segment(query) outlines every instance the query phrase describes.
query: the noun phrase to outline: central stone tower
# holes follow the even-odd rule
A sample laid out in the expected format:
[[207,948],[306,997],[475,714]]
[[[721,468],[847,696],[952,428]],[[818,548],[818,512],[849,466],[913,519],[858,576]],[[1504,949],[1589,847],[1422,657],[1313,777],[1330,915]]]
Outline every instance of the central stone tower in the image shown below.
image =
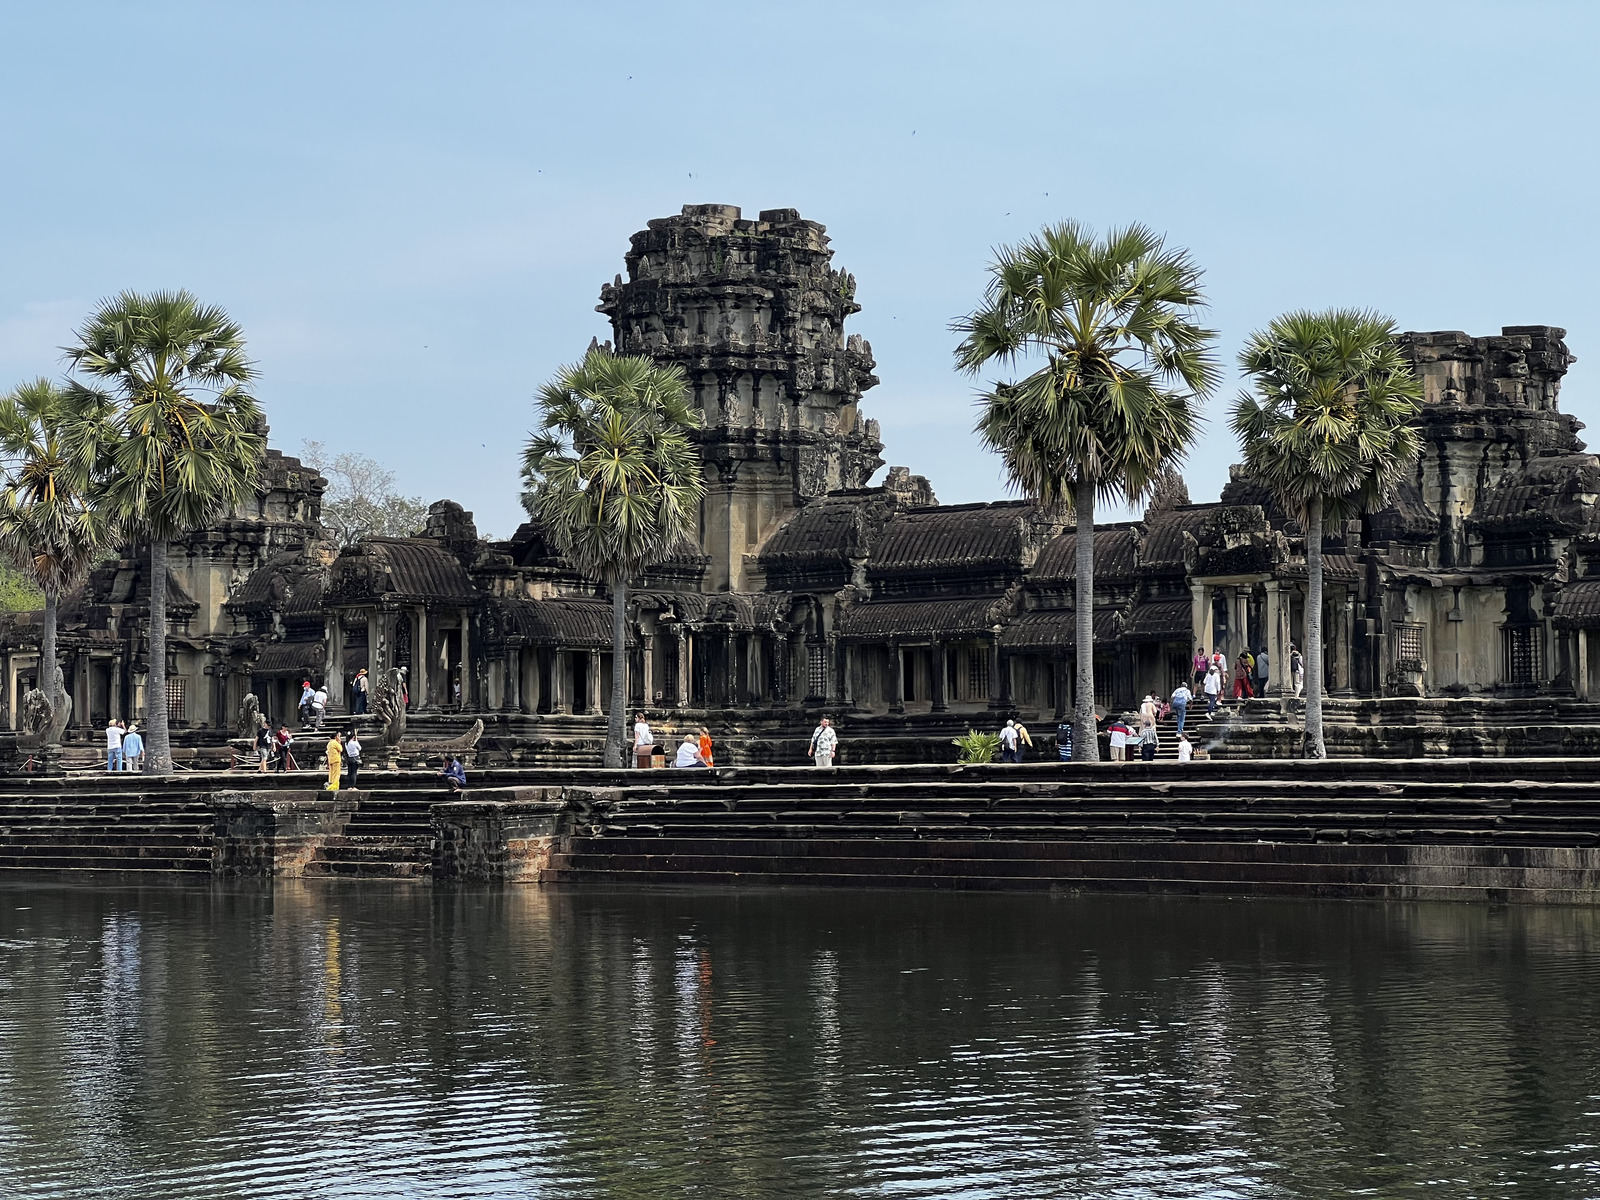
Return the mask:
[[807,500],[832,489],[862,487],[883,463],[877,421],[859,419],[861,393],[877,383],[870,346],[860,335],[844,336],[844,320],[857,311],[854,276],[833,269],[825,228],[790,209],[764,210],[756,220],[743,219],[735,205],[686,205],[679,216],[653,220],[631,239],[626,278],[602,287],[598,309],[611,319],[617,353],[641,354],[682,367],[705,422],[695,436],[705,464],[707,494],[701,510],[700,543],[712,560],[706,586],[713,590],[743,590],[747,558],[780,522]]

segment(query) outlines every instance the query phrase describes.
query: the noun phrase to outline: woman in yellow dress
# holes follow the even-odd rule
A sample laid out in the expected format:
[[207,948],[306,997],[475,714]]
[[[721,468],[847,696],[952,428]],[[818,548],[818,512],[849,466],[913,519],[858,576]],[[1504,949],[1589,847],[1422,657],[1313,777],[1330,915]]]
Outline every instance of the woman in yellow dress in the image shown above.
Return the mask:
[[328,769],[327,791],[339,791],[343,753],[343,745],[338,735],[334,734],[327,743],[326,750]]

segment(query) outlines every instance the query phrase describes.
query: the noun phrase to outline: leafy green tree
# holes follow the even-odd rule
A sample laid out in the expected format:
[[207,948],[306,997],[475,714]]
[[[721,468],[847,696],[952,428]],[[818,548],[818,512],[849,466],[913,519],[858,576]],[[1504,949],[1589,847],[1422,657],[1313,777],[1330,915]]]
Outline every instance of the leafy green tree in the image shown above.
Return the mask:
[[95,452],[99,494],[107,512],[132,536],[150,542],[150,617],[146,720],[147,770],[160,775],[172,771],[167,699],[168,542],[219,518],[253,493],[265,447],[265,423],[249,388],[256,375],[240,328],[221,307],[203,304],[187,291],[144,294],[128,291],[100,303],[66,352],[71,369],[91,382],[76,384],[77,399],[84,405],[83,443]]
[[688,400],[685,379],[677,366],[661,367],[645,356],[618,356],[596,347],[580,362],[566,367],[539,392],[539,422],[526,445],[523,464],[524,506],[553,543],[584,574],[609,586],[613,605],[613,666],[606,756],[609,766],[625,763],[626,593],[628,582],[692,538],[704,489],[700,462],[688,435],[700,422]]
[[1285,314],[1251,337],[1238,360],[1251,385],[1237,400],[1230,424],[1240,439],[1248,472],[1273,490],[1286,511],[1305,526],[1308,576],[1304,655],[1306,688],[1304,754],[1317,759],[1326,756],[1322,722],[1323,680],[1323,607],[1322,542],[1326,524],[1378,507],[1416,459],[1421,445],[1414,421],[1420,411],[1422,384],[1398,346],[1394,322],[1385,316],[1363,310],[1339,309],[1320,312],[1298,311]]
[[1214,390],[1221,374],[1212,347],[1215,334],[1195,319],[1204,302],[1200,270],[1185,251],[1167,249],[1162,238],[1140,224],[1110,231],[1101,239],[1085,226],[1071,221],[1046,228],[1018,246],[1002,249],[991,268],[983,305],[953,326],[964,337],[955,355],[960,369],[974,375],[990,364],[1041,364],[1018,382],[998,383],[983,395],[976,430],[982,443],[1000,455],[1012,486],[1047,509],[1071,509],[1076,522],[1076,691],[1074,707],[1075,757],[1098,759],[1093,699],[1094,514],[1097,499],[1123,498],[1133,504],[1150,492],[1163,468],[1181,461],[1198,430],[1197,402]]
[[61,596],[77,583],[113,543],[119,531],[102,508],[93,502],[94,460],[75,436],[82,410],[71,393],[41,377],[0,398],[0,465],[5,470],[0,498],[0,550],[43,595],[43,612],[39,683],[57,717],[62,711],[64,697],[56,688],[58,607]]

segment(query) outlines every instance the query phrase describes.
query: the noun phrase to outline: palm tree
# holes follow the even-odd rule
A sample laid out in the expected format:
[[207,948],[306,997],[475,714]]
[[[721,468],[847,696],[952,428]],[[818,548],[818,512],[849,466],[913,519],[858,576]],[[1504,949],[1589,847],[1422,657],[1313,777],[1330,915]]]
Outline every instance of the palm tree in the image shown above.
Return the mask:
[[525,447],[523,504],[554,544],[584,574],[606,584],[611,590],[613,662],[606,759],[612,767],[624,764],[625,646],[626,589],[630,580],[671,553],[695,532],[697,507],[704,494],[700,463],[687,434],[700,423],[688,400],[684,376],[677,366],[661,367],[645,356],[616,356],[602,348],[592,348],[581,362],[565,367],[539,393],[540,421]]
[[1339,309],[1320,312],[1297,311],[1285,314],[1251,337],[1238,360],[1253,389],[1240,394],[1230,423],[1241,441],[1247,470],[1274,491],[1286,512],[1300,520],[1305,530],[1308,579],[1304,652],[1306,687],[1304,751],[1307,758],[1326,757],[1322,723],[1323,651],[1322,620],[1322,543],[1325,524],[1376,508],[1419,455],[1420,440],[1413,422],[1420,410],[1422,385],[1398,346],[1394,321],[1370,311]]
[[0,549],[40,588],[45,599],[38,684],[51,706],[51,736],[59,736],[65,699],[57,688],[57,616],[60,597],[75,585],[114,541],[117,529],[91,497],[94,460],[73,437],[82,414],[71,393],[42,378],[20,386],[0,400],[0,460],[4,473],[0,502]]
[[1048,510],[1072,509],[1076,524],[1076,691],[1074,707],[1075,756],[1098,760],[1093,681],[1094,515],[1097,499],[1123,498],[1134,504],[1148,493],[1163,467],[1180,462],[1198,430],[1197,401],[1213,391],[1221,374],[1211,347],[1215,334],[1194,319],[1204,304],[1200,270],[1185,251],[1167,249],[1162,238],[1140,224],[1110,231],[1102,238],[1072,221],[1046,228],[1017,247],[1002,249],[992,267],[983,305],[952,327],[964,337],[956,353],[959,368],[974,375],[993,361],[1008,365],[1043,360],[1042,366],[1018,382],[997,384],[983,396],[976,430],[982,443],[1000,454],[1012,486]]
[[150,618],[146,717],[147,771],[163,775],[171,771],[167,692],[168,545],[171,540],[220,517],[252,493],[265,447],[265,426],[260,409],[248,388],[256,376],[239,327],[221,307],[203,304],[186,291],[144,294],[128,291],[99,304],[65,355],[72,369],[94,382],[74,386],[84,410],[82,442],[96,451],[99,486],[107,509],[131,535],[150,542]]

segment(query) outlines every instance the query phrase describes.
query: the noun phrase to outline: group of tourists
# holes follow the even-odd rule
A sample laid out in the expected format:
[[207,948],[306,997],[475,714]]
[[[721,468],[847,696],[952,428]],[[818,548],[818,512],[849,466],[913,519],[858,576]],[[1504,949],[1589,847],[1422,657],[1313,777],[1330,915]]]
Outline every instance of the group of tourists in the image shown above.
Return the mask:
[[[713,740],[707,727],[701,726],[684,730],[670,765],[676,769],[709,769],[715,766]],[[818,767],[831,767],[838,747],[838,736],[828,716],[822,716],[808,743],[807,757]],[[635,713],[633,729],[634,766],[638,769],[650,769],[656,756],[656,737],[643,711]]]
[[123,722],[119,719],[111,719],[106,727],[107,772],[137,772],[142,770],[145,753],[144,742],[136,724]]
[[[1270,685],[1270,654],[1265,646],[1255,653],[1247,648],[1239,653],[1230,669],[1226,655],[1217,647],[1208,655],[1203,647],[1197,647],[1193,662],[1194,687],[1205,695],[1209,716],[1214,716],[1226,695],[1235,700],[1248,699],[1266,695]],[[1289,653],[1289,672],[1296,699],[1301,695],[1304,685],[1304,658],[1297,646],[1291,645]]]

